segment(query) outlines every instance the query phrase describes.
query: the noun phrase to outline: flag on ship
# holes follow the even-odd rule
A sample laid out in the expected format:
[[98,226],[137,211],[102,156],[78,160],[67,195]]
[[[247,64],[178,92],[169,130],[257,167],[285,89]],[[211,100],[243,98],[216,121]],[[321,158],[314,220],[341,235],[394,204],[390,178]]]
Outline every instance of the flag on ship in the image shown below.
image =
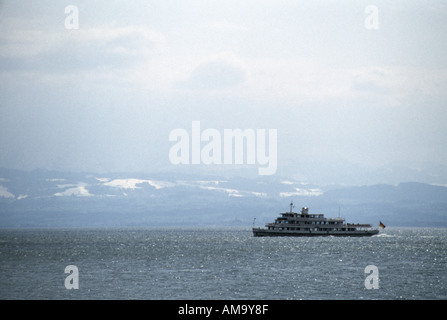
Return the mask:
[[383,228],[384,229],[386,227],[380,220],[379,225],[379,226]]

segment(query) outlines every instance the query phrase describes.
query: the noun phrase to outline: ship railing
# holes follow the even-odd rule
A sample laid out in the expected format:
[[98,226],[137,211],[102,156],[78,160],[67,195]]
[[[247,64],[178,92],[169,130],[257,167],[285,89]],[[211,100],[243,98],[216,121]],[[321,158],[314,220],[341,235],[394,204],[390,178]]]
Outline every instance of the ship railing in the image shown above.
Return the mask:
[[326,218],[327,221],[344,221],[345,219],[341,217],[339,218]]

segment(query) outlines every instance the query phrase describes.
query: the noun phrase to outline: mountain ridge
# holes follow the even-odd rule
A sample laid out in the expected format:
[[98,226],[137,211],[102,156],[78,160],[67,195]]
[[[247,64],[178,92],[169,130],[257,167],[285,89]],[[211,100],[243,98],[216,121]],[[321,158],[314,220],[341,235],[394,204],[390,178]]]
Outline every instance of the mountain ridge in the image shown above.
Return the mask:
[[447,227],[447,187],[417,182],[403,182],[396,185],[380,184],[358,186],[318,185],[277,176],[257,177],[233,177],[218,175],[194,175],[174,173],[112,173],[108,174],[80,173],[44,170],[24,171],[0,168],[0,227],[92,227],[125,226],[178,225],[232,225],[251,226],[254,219],[260,224],[275,220],[278,213],[288,210],[289,203],[293,201],[297,207],[306,206],[313,212],[320,212],[329,217],[341,214],[350,222],[360,222],[377,224],[380,219],[387,225],[404,226],[433,226]]

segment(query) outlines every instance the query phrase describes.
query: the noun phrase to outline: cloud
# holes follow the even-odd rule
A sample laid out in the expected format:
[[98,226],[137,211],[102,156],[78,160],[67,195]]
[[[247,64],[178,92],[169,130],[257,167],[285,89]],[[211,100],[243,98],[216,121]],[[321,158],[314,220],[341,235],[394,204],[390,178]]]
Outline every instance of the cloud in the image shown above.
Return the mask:
[[390,88],[390,70],[382,68],[369,68],[354,75],[352,81],[352,88],[359,91],[380,92],[384,93],[389,92]]
[[320,102],[329,99],[345,98],[350,90],[350,75],[343,69],[336,66],[329,65],[315,59],[298,56],[281,59],[269,58],[259,58],[247,60],[247,66],[249,77],[244,88],[246,94],[255,100],[267,101],[271,101],[277,104],[281,102],[290,103]]
[[[25,23],[23,28],[14,29],[9,33],[0,33],[0,70],[8,72],[25,72],[49,74],[62,74],[105,69],[120,69],[127,68],[136,64],[163,46],[165,41],[163,35],[145,27],[132,26],[126,27],[93,27],[76,30],[65,30],[54,32],[47,32],[37,31],[27,28]],[[16,21],[11,23],[21,25]]]
[[382,105],[401,105],[405,102],[411,101],[417,97],[421,98],[423,96],[438,99],[446,99],[446,94],[444,89],[447,84],[447,74],[446,70],[425,68],[397,66],[390,67],[378,66],[354,69],[350,71],[351,85],[350,95],[354,98],[368,99]]
[[218,89],[227,89],[236,87],[244,83],[246,76],[245,70],[241,67],[232,62],[221,58],[219,58],[199,64],[192,72],[187,80],[180,82],[180,87],[188,89],[211,89],[209,90]]
[[236,24],[225,21],[221,21],[210,24],[206,26],[211,29],[219,32],[223,32],[236,33],[243,32],[248,30],[246,27]]

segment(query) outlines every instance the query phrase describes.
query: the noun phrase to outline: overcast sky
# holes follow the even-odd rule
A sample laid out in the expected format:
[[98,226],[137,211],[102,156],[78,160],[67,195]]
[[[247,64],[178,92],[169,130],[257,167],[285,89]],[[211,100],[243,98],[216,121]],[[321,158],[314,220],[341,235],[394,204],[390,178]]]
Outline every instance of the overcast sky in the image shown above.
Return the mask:
[[[278,129],[278,166],[295,166],[302,161],[329,162],[345,161],[376,167],[397,161],[447,163],[447,4],[442,1],[139,1],[0,1],[0,167],[27,169],[79,170],[100,172],[119,171],[155,172],[173,167],[168,157],[172,143],[168,138],[171,131],[179,127],[190,131],[192,121],[200,121],[202,129]],[[67,29],[65,9],[69,4],[79,8],[79,29]],[[364,10],[370,5],[377,9],[377,25],[371,29],[371,12]]]

